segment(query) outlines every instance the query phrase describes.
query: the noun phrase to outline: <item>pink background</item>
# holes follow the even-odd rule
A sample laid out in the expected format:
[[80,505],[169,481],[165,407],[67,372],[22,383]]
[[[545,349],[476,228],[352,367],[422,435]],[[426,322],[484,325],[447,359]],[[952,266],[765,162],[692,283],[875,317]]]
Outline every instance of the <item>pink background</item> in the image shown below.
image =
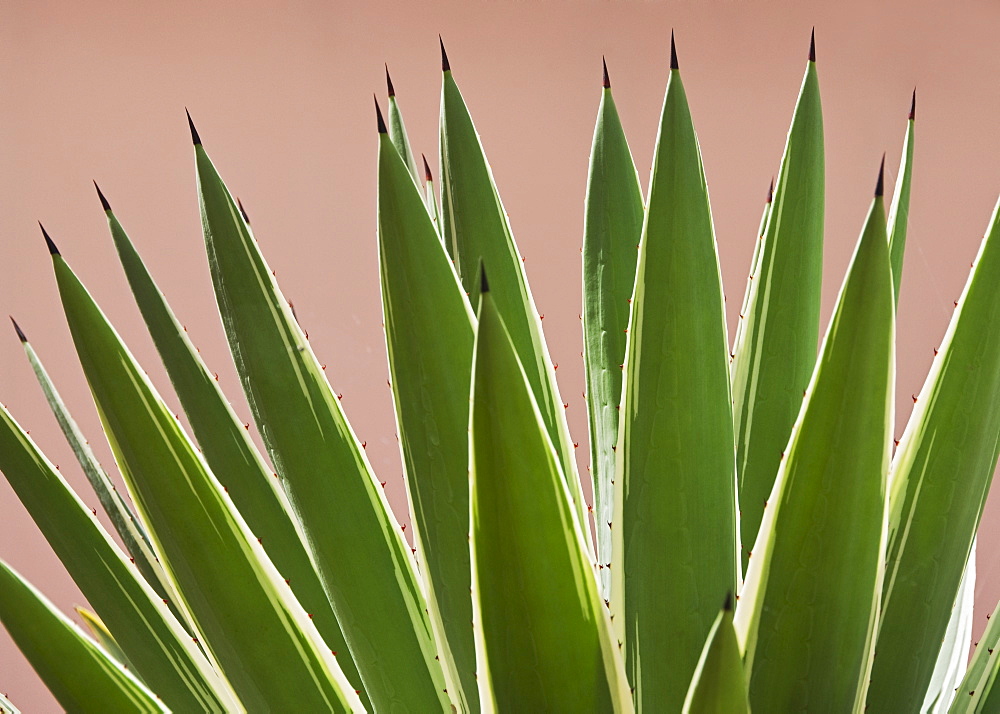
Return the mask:
[[[827,143],[827,203],[824,302],[824,326],[869,204],[880,155],[887,150],[888,186],[893,186],[911,90],[918,86],[917,143],[909,236],[898,323],[897,434],[901,432],[962,287],[1000,189],[999,60],[994,44],[1000,5],[980,0],[949,7],[925,2],[483,2],[389,3],[245,2],[85,3],[16,0],[6,4],[0,39],[0,124],[5,138],[0,186],[0,309],[18,318],[108,469],[113,469],[60,308],[48,258],[35,221],[40,219],[174,406],[175,402],[120,270],[91,181],[96,178],[162,287],[242,415],[248,415],[220,328],[204,257],[185,107],[190,109],[209,153],[250,214],[263,249],[299,315],[383,481],[399,519],[407,521],[382,337],[375,240],[375,129],[371,93],[384,97],[383,62],[388,62],[415,151],[427,153],[435,172],[440,81],[437,33],[443,33],[457,80],[477,122],[526,264],[577,440],[587,438],[580,348],[580,243],[588,155],[600,90],[600,59],[606,54],[616,98],[645,189],[666,74],[670,28],[677,30],[679,58],[710,181],[732,335],[767,183],[776,170],[805,62],[809,31],[815,24]],[[12,330],[0,343],[0,397],[89,503],[97,505],[55,425]],[[0,479],[0,555],[67,610],[83,599],[7,485]],[[27,712],[58,709],[9,639],[0,629],[0,689]],[[977,633],[1000,595],[1000,501],[992,499],[980,531]]]

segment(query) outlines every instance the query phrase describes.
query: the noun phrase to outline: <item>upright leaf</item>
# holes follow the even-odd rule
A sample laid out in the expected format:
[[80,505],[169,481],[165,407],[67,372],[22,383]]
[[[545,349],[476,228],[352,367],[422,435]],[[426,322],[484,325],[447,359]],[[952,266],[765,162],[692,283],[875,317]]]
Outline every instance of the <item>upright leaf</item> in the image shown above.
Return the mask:
[[433,225],[441,240],[444,245],[444,240],[441,231],[441,222],[439,206],[434,187],[433,176],[426,157],[422,155],[423,164],[425,175],[425,200],[428,212],[432,220]]
[[613,639],[607,611],[599,596],[593,566],[552,445],[526,377],[492,296],[483,286],[474,359],[471,426],[471,497],[474,624],[478,659],[477,673],[483,710],[505,712],[632,712],[632,703],[619,650]]
[[732,419],[722,285],[705,176],[689,108],[672,46],[671,65],[652,170],[629,326],[615,476],[611,606],[618,638],[625,643],[626,663],[638,710],[680,710],[700,653],[726,593],[736,590],[738,565]]
[[442,233],[466,290],[475,300],[478,287],[475,283],[480,258],[489,266],[490,280],[496,292],[496,302],[527,375],[550,437],[556,448],[562,472],[569,488],[581,528],[590,531],[575,458],[573,441],[569,434],[564,408],[555,379],[555,373],[542,332],[541,321],[530,292],[520,252],[516,245],[477,132],[463,98],[454,79],[442,44],[443,77],[440,130],[440,138],[443,220]]
[[779,467],[780,458],[799,410],[816,358],[821,293],[824,207],[824,169],[823,124],[813,44],[789,131],[760,250],[746,308],[742,311],[733,350],[732,379],[744,571],[756,540],[765,505]]
[[733,596],[728,594],[723,608],[713,624],[694,674],[684,703],[683,714],[750,714],[747,687],[741,652],[733,624]]
[[[40,593],[5,563],[0,560],[0,620],[43,681],[65,710],[75,712],[169,712],[156,696],[129,672],[107,655]],[[0,712],[14,711],[5,707],[6,700],[0,696]]]
[[337,653],[338,663],[367,708],[371,706],[333,610],[311,561],[307,547],[302,541],[296,519],[280,486],[253,444],[248,431],[235,415],[213,374],[202,361],[197,350],[188,338],[186,330],[177,320],[103,194],[98,190],[116,248],[134,296],[209,467],[232,499],[238,510],[300,602],[306,609],[329,649]]
[[908,219],[912,173],[915,112],[915,91],[914,89],[895,187],[887,222],[888,239],[890,246],[890,257],[893,271],[895,300],[898,304]]
[[950,714],[979,714],[983,712],[995,712],[1000,704],[1000,687],[995,686],[1000,667],[1000,602],[989,618],[989,623],[977,644],[964,678],[958,687],[955,697],[949,710]]
[[150,536],[208,648],[245,706],[251,710],[263,710],[352,711],[361,709],[360,701],[303,609],[206,464],[78,278],[58,253],[52,255],[62,303],[77,351],[113,451],[140,514],[150,528]]
[[379,133],[378,220],[380,271],[385,330],[398,434],[422,578],[431,597],[431,621],[436,630],[446,671],[458,675],[448,688],[462,711],[478,711],[475,650],[471,623],[468,484],[469,398],[475,321],[457,275],[426,210],[420,194],[386,134]]
[[745,654],[751,707],[758,712],[809,711],[859,711],[864,703],[880,598],[886,536],[886,480],[892,431],[894,307],[880,172],[875,198],[845,280],[814,372],[772,490],[737,612],[736,625]]
[[998,202],[970,276],[914,408],[893,459],[891,478],[891,511],[882,614],[868,705],[873,712],[890,707],[905,710],[921,706],[981,516],[1000,450],[1000,310],[1000,209]]
[[388,133],[394,146],[400,155],[410,174],[412,179],[418,186],[420,181],[415,158],[410,145],[403,120],[389,72],[386,65],[386,79],[388,95]]
[[622,388],[622,380],[630,301],[634,287],[638,245],[642,230],[643,202],[636,170],[612,95],[605,64],[604,83],[592,147],[585,211],[583,250],[583,311],[584,357],[591,452],[591,477],[593,488],[599,577],[602,599],[611,599],[610,571],[606,566],[612,561],[612,534],[614,466]]
[[204,233],[214,288],[233,357],[254,417],[295,513],[299,516],[318,570],[375,710],[398,708],[419,712],[447,710],[450,704],[414,562],[380,486],[314,353],[279,289],[233,199],[205,151],[193,127]]
[[928,714],[945,714],[955,698],[956,690],[965,676],[968,665],[969,653],[972,642],[975,602],[976,570],[976,544],[974,540],[973,545],[935,666],[921,709]]

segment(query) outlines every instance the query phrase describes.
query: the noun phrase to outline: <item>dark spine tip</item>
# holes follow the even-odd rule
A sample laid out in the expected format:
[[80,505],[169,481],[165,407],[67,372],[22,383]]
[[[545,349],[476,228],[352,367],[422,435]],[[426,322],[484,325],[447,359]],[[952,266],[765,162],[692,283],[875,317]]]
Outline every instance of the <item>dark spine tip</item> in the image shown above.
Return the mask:
[[606,89],[610,89],[611,86],[607,67],[605,58],[602,55],[603,79],[603,87]]
[[670,70],[678,70],[679,68],[676,51],[674,33],[671,29],[670,62]]
[[449,60],[440,34],[439,37],[439,41],[441,54],[442,68],[442,72],[447,72],[451,70]]
[[734,607],[733,596],[732,590],[727,591],[723,606],[723,610],[729,612],[733,611]]
[[95,180],[94,185],[98,195],[103,208],[106,212],[111,211],[111,207],[103,194]]
[[431,170],[427,161],[426,156],[422,153],[422,157],[425,175],[425,182],[433,182]]
[[876,198],[884,196],[884,175],[885,153],[883,155],[880,166],[878,177],[874,194]]
[[375,99],[375,105],[377,117],[377,129],[379,134],[387,134],[387,130],[380,107],[376,96]]
[[237,204],[244,221],[249,225],[250,224],[250,220],[239,198],[237,196]]
[[388,97],[394,97],[395,93],[391,78],[389,72],[388,68],[386,63],[385,67],[385,71],[387,87]]
[[815,28],[813,27],[811,34],[808,60],[814,63],[816,62],[815,41]]
[[912,94],[910,111],[908,117],[911,121],[915,119],[915,113],[916,91],[915,87]]
[[201,141],[200,137],[189,112],[186,108],[185,110],[194,146],[201,145]]
[[489,292],[489,286],[488,282],[485,268],[484,264],[480,261],[480,292],[484,294]]
[[773,201],[774,183],[774,178],[772,177],[769,189],[768,188],[766,203],[770,205]]
[[62,255],[58,249],[48,234],[43,225],[39,221],[39,226],[44,238],[48,249],[51,255]]
[[17,335],[21,343],[24,344],[28,342],[27,338],[17,323],[12,316],[9,316],[14,328]]

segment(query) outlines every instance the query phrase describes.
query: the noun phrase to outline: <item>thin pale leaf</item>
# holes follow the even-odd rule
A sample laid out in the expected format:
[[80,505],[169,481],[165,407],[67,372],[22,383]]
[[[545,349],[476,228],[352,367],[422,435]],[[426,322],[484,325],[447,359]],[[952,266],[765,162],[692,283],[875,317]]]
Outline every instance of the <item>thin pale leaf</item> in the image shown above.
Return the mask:
[[952,613],[924,701],[920,711],[929,714],[945,714],[955,698],[956,691],[964,677],[967,670],[974,618],[976,571],[976,546],[974,542]]

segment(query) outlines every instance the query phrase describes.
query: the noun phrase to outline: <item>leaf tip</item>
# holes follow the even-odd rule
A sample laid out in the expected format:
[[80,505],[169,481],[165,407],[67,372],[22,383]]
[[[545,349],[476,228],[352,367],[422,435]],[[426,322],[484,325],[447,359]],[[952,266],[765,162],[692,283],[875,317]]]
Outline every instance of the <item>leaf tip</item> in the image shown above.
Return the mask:
[[484,294],[489,292],[489,286],[484,263],[480,260],[480,292]]
[[425,182],[433,182],[432,173],[425,155],[421,154],[423,162],[425,177]]
[[611,86],[607,67],[605,58],[606,57],[602,56],[603,78],[603,87],[606,89],[610,89]]
[[771,204],[773,201],[773,196],[775,179],[772,176],[769,188],[767,193],[766,202],[767,204]]
[[391,78],[389,72],[386,62],[385,67],[385,72],[387,87],[388,97],[394,97],[395,93]]
[[39,221],[39,226],[44,238],[48,249],[51,255],[62,255],[58,249],[48,234],[43,225]]
[[193,143],[196,146],[201,145],[201,140],[198,132],[194,124],[189,112],[185,107],[185,110]]
[[95,179],[94,185],[101,203],[102,207],[105,212],[110,212],[111,208],[106,198],[103,194]]
[[815,41],[815,27],[813,27],[811,32],[809,52],[808,61],[814,63],[816,62]]
[[14,328],[18,338],[22,344],[26,344],[28,341],[24,333],[19,326],[15,319],[11,316],[9,316]]
[[730,589],[726,594],[722,609],[727,612],[732,612],[734,608],[734,602],[733,593]]
[[915,120],[915,113],[916,91],[914,87],[911,99],[911,105],[909,113],[908,118],[911,121]]
[[671,32],[670,51],[670,70],[679,70],[678,60],[677,59],[674,35],[674,32],[672,28]]
[[449,61],[441,35],[439,33],[439,41],[441,54],[442,70],[444,72],[448,72],[451,70]]
[[881,162],[876,185],[874,195],[876,198],[884,196],[884,175],[885,155],[884,153]]
[[375,105],[377,120],[377,130],[379,134],[387,134],[387,130],[380,107],[376,96],[375,99]]
[[250,224],[250,220],[247,213],[244,208],[240,200],[237,196],[237,204],[244,221],[248,225]]

